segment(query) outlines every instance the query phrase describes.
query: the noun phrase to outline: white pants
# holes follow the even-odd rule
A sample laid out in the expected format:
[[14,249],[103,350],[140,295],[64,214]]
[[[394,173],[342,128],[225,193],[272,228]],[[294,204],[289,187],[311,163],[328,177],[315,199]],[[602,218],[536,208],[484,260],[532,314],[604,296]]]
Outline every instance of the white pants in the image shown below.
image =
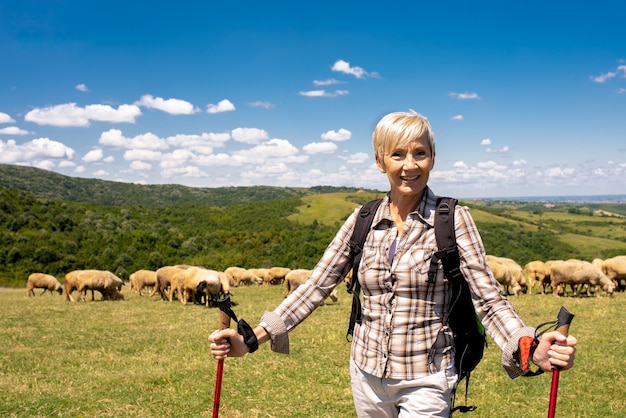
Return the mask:
[[451,410],[454,386],[457,380],[456,369],[453,367],[435,374],[412,380],[382,379],[366,373],[361,370],[350,359],[350,368],[353,397],[358,418],[379,418],[386,417],[393,418],[436,417],[449,418]]

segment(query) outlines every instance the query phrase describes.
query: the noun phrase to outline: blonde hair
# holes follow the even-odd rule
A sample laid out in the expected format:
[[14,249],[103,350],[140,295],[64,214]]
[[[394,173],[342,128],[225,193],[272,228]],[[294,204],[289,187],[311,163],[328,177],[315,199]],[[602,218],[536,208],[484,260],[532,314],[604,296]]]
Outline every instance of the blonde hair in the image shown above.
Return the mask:
[[426,138],[431,149],[433,156],[435,152],[435,145],[434,136],[429,122],[427,118],[416,112],[411,110],[410,112],[393,112],[386,115],[379,121],[374,130],[372,136],[372,142],[375,156],[378,161],[382,161],[386,151],[391,150],[399,146],[402,147],[416,139]]

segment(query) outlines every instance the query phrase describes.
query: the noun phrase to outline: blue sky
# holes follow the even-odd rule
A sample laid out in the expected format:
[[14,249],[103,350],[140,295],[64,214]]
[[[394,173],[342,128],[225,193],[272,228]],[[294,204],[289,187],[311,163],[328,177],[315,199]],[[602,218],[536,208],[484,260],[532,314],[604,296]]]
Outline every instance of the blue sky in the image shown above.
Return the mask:
[[429,184],[437,194],[466,198],[566,195],[626,194],[626,5],[614,1],[492,2],[443,1],[343,2],[246,1],[230,2],[194,1],[0,1],[0,163],[30,165],[72,176],[149,184],[173,183],[202,187],[262,185],[309,187],[319,185],[352,186],[387,190],[387,178],[375,168],[370,135],[377,121],[387,112],[412,109],[428,117],[435,131],[437,156]]

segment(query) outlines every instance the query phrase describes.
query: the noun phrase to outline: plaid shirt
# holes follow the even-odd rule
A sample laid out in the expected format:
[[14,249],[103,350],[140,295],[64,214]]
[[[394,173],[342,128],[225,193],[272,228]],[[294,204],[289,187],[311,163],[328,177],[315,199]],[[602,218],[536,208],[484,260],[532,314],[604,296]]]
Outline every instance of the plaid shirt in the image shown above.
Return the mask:
[[[454,350],[451,331],[442,321],[450,306],[448,283],[440,266],[434,285],[426,282],[430,260],[436,250],[434,223],[436,197],[428,186],[419,207],[407,217],[403,231],[399,234],[390,214],[388,195],[383,201],[377,212],[365,243],[359,268],[359,279],[362,289],[362,323],[355,326],[350,355],[362,370],[377,377],[399,379],[414,379],[453,366]],[[521,371],[516,354],[521,336],[534,336],[534,329],[525,326],[501,291],[500,285],[494,278],[485,260],[485,252],[477,229],[467,207],[457,206],[455,214],[456,237],[461,259],[461,269],[469,285],[476,311],[491,338],[503,350],[502,363],[511,378],[518,376]],[[287,333],[305,319],[325,299],[351,268],[349,253],[349,242],[357,215],[358,208],[342,226],[313,271],[309,280],[299,287],[272,312],[266,312],[260,324],[269,332],[273,351],[288,353],[289,346]],[[397,237],[396,251],[390,264],[389,251]]]

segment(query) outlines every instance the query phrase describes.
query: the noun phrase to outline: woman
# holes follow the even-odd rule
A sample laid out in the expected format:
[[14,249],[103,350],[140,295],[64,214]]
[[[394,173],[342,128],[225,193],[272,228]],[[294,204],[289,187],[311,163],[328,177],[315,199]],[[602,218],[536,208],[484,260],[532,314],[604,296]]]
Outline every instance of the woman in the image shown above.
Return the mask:
[[[361,323],[356,325],[351,346],[350,367],[354,402],[358,417],[446,417],[450,415],[457,372],[454,366],[454,347],[450,329],[441,321],[450,306],[450,295],[441,268],[434,283],[427,284],[429,261],[436,249],[433,224],[436,197],[427,184],[435,159],[434,137],[428,120],[415,112],[397,112],[383,116],[373,132],[373,144],[377,166],[388,178],[390,190],[377,211],[365,243],[359,268],[359,279],[363,295]],[[524,358],[529,356],[541,370],[548,371],[555,367],[566,369],[573,367],[576,339],[572,336],[566,337],[556,332],[545,333],[536,345],[534,328],[526,327],[504,295],[486,263],[484,247],[468,208],[457,206],[455,214],[455,231],[461,259],[461,269],[468,283],[477,313],[490,336],[503,351],[502,363],[509,376],[515,378],[528,370]],[[287,298],[272,312],[266,312],[254,331],[257,341],[244,340],[234,329],[213,332],[209,337],[213,356],[218,359],[242,356],[269,340],[273,351],[289,353],[288,333],[308,316],[325,299],[351,268],[348,245],[358,208],[342,226],[313,271],[308,281]]]

